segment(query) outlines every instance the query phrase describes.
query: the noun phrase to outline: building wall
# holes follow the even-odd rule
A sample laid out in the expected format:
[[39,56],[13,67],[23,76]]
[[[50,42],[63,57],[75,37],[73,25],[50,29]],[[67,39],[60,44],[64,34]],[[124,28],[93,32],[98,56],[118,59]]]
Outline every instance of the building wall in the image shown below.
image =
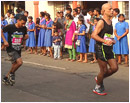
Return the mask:
[[54,3],[51,1],[39,1],[39,13],[42,11],[47,11],[51,16],[52,20],[54,20]]
[[34,19],[34,11],[33,13],[34,9],[34,6],[33,1],[25,1],[25,11],[28,11],[29,12],[29,16],[32,16]]

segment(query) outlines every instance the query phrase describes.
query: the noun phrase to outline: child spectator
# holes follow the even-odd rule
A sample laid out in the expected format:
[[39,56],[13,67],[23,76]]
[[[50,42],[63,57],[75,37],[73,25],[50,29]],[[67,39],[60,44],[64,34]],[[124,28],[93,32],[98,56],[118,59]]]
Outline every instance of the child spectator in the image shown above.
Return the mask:
[[44,43],[45,37],[45,30],[46,32],[45,28],[46,22],[45,17],[44,19],[45,13],[44,12],[40,12],[40,16],[41,20],[40,18],[40,24],[39,25],[40,29],[38,39],[38,47],[42,48],[41,49],[41,54],[39,55],[45,55],[43,56],[47,55],[45,53],[45,47]]
[[36,43],[35,54],[37,54],[37,50],[38,40],[40,28],[39,26],[40,20],[39,18],[36,18],[36,26],[35,24],[36,30],[36,34],[35,32],[36,36],[35,39],[36,37]]
[[31,48],[29,49],[31,50],[30,54],[33,54],[33,48],[36,46],[35,41],[35,37],[34,33],[35,27],[35,23],[31,20],[33,19],[32,16],[29,16],[28,19],[28,23],[29,21],[28,26],[28,33],[29,37],[27,43],[26,41],[26,46]]
[[[53,22],[51,18],[49,13],[46,13],[45,15],[46,23],[45,30],[46,28],[45,35],[45,39],[44,44],[46,48],[49,48],[49,53],[50,51],[49,57],[53,57],[51,46],[52,46],[52,26]],[[45,54],[48,54],[46,52],[45,50]]]
[[61,38],[58,33],[58,31],[54,31],[53,41],[54,45],[54,57],[55,61],[58,57],[58,59],[62,59],[60,57],[60,49],[61,45],[60,47],[61,43],[60,45],[61,41]]
[[124,14],[120,14],[118,17],[118,21],[120,22],[116,23],[114,32],[115,36],[115,38],[114,38],[116,42],[113,47],[114,53],[118,55],[118,64],[121,64],[121,55],[124,55],[125,57],[125,65],[128,66],[128,56],[129,52],[128,45],[127,35],[129,31],[129,26],[127,22],[125,22],[125,18]]
[[[77,45],[77,52],[80,52],[80,60],[79,58],[78,62],[82,62],[87,63],[87,55],[86,42],[85,34],[86,30],[86,25],[84,23],[84,17],[83,16],[79,16],[78,21],[79,26],[80,24],[79,32],[74,34],[79,36],[78,37],[78,38],[76,42],[77,42],[78,41],[80,42],[78,44],[76,43]],[[83,54],[85,59],[83,62]]]

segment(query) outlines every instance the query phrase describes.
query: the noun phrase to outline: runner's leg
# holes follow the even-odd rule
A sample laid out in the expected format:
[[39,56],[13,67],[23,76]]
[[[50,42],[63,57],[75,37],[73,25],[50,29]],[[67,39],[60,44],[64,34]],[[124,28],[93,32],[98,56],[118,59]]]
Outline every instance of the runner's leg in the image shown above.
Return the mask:
[[18,68],[23,64],[22,58],[18,58],[15,63],[13,63],[10,71],[8,72],[7,77],[8,77],[10,73],[15,73]]
[[107,66],[107,62],[103,61],[99,59],[97,60],[100,68],[100,71],[97,77],[97,84],[100,85],[103,83],[104,76],[107,72],[108,71]]
[[110,67],[107,71],[108,72],[104,75],[104,79],[105,78],[112,75],[113,73],[117,72],[118,68],[118,66],[116,60],[117,59],[110,59],[109,58],[108,63]]

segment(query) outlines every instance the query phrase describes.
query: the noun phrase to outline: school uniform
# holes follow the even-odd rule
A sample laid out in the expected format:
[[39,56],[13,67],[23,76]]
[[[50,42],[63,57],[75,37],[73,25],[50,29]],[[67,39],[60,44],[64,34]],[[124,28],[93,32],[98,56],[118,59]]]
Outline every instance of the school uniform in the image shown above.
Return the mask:
[[[29,36],[27,43],[26,41],[26,46],[29,47],[35,47],[36,45],[35,37],[34,32],[35,31],[29,31],[27,32]],[[28,29],[35,29],[35,23],[33,22],[28,24]]]
[[[89,48],[89,52],[91,53],[95,53],[95,47],[96,41],[92,38],[90,39]],[[94,25],[93,28],[93,32],[95,28],[95,27]]]
[[[87,53],[86,44],[86,40],[85,35],[78,35],[78,39],[76,40],[80,40],[80,46],[77,46],[77,52],[83,53]],[[79,33],[83,33],[83,31],[86,31],[86,26],[82,24],[82,25],[80,26]]]
[[[42,28],[40,28],[38,39],[38,47],[44,47],[45,34],[45,32],[46,30]],[[46,21],[45,18],[42,18],[40,21],[40,25],[46,25]]]
[[[1,28],[2,30],[5,26],[9,25],[8,24],[7,20],[3,20],[2,22],[1,20],[1,26],[2,24]],[[3,32],[4,36],[6,40],[7,42],[8,40],[8,33],[7,32]],[[1,37],[1,43],[3,43],[3,39]]]
[[[128,44],[127,35],[125,36],[119,40],[118,41],[116,35],[114,39],[116,42],[113,47],[114,53],[117,54],[129,54]],[[129,29],[129,26],[127,22],[123,21],[124,22],[120,22],[116,23],[115,28],[118,36],[122,36],[126,31],[126,29]]]
[[[47,47],[51,47],[52,45],[52,29],[46,29],[45,33],[45,37],[44,46]],[[52,27],[53,21],[51,19],[48,21],[46,21],[46,26],[48,27]]]

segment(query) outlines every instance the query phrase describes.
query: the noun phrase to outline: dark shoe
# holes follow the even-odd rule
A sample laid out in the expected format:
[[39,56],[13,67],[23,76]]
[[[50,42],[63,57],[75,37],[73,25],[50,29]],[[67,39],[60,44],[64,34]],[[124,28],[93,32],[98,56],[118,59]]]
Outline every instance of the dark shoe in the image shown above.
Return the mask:
[[9,81],[13,83],[14,85],[15,81],[15,74],[14,73],[10,73],[9,77]]
[[5,76],[2,81],[3,84],[9,85],[10,84],[9,81],[8,77]]

